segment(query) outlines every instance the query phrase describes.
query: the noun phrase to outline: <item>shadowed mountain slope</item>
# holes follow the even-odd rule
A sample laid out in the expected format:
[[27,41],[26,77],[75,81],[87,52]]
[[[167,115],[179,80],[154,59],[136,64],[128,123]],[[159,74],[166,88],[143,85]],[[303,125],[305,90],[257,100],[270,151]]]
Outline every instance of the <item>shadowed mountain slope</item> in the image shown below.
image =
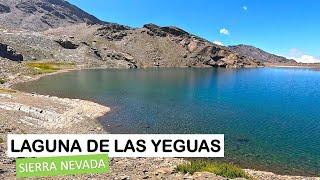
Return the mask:
[[77,7],[71,4],[64,0],[0,0],[0,28],[11,29],[24,29],[34,31],[40,31],[58,27],[63,26],[80,23],[99,24],[105,23],[95,17],[89,14]]

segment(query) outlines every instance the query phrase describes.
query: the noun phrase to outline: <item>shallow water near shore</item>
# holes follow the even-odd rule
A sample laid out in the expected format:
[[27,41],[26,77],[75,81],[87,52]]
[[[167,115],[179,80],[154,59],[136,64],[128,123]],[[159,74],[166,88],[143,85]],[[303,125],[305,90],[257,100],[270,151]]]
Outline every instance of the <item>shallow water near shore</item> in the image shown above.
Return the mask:
[[41,78],[39,80],[16,85],[15,88],[25,91],[71,98],[76,98],[94,101],[107,106],[111,108],[111,112],[99,119],[108,131],[112,133],[203,133],[225,134],[225,160],[237,163],[242,167],[271,171],[282,174],[320,176],[320,72],[308,69],[273,68],[239,69],[225,69],[169,68],[167,69],[141,69],[119,70],[115,69],[75,71]]

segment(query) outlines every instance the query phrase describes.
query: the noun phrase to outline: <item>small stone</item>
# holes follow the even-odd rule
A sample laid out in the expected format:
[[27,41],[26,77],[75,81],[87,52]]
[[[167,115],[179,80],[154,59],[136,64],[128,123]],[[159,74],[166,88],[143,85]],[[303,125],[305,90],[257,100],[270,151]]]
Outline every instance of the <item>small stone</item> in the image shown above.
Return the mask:
[[184,179],[187,179],[192,180],[194,178],[191,176],[185,176]]
[[169,168],[161,168],[155,171],[155,175],[164,174],[171,174],[173,170]]
[[120,179],[123,180],[130,180],[130,177],[128,176],[120,176]]
[[143,173],[146,173],[144,174],[148,173],[148,170],[144,169],[146,170],[143,170]]

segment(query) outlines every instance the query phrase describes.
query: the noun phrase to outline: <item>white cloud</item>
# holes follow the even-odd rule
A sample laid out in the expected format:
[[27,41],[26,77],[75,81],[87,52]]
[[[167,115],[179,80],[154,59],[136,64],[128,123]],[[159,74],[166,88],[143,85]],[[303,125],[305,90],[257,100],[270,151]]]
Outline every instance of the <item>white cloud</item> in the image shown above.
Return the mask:
[[320,63],[320,58],[310,55],[305,54],[300,50],[296,48],[291,48],[293,49],[290,49],[289,53],[289,57],[286,58],[291,59],[293,59],[300,63]]
[[212,42],[217,45],[223,46],[223,43],[217,40]]
[[242,7],[244,11],[247,11],[248,9],[248,7],[246,6],[244,6]]
[[309,55],[303,55],[299,57],[289,57],[289,59],[293,59],[297,61],[297,62],[304,63],[320,63],[320,58],[317,58],[313,56]]
[[226,28],[222,28],[221,30],[220,28],[220,34],[227,35],[229,35],[230,34],[228,30]]

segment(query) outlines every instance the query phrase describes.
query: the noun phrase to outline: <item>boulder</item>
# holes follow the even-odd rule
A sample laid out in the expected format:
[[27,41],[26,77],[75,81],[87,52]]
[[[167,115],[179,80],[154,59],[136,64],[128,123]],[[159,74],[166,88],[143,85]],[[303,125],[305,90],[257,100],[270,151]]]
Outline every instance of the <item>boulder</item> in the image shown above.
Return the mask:
[[94,48],[91,48],[91,49],[96,56],[100,59],[102,60],[103,59],[98,49]]
[[77,44],[76,44],[69,40],[65,39],[60,39],[55,41],[60,44],[63,48],[68,49],[76,49],[80,46]]
[[5,44],[1,43],[0,44],[0,57],[8,59],[14,61],[23,61],[23,56],[19,53],[18,53],[11,47]]
[[2,4],[0,4],[0,14],[9,13],[11,12],[10,7],[6,6]]

